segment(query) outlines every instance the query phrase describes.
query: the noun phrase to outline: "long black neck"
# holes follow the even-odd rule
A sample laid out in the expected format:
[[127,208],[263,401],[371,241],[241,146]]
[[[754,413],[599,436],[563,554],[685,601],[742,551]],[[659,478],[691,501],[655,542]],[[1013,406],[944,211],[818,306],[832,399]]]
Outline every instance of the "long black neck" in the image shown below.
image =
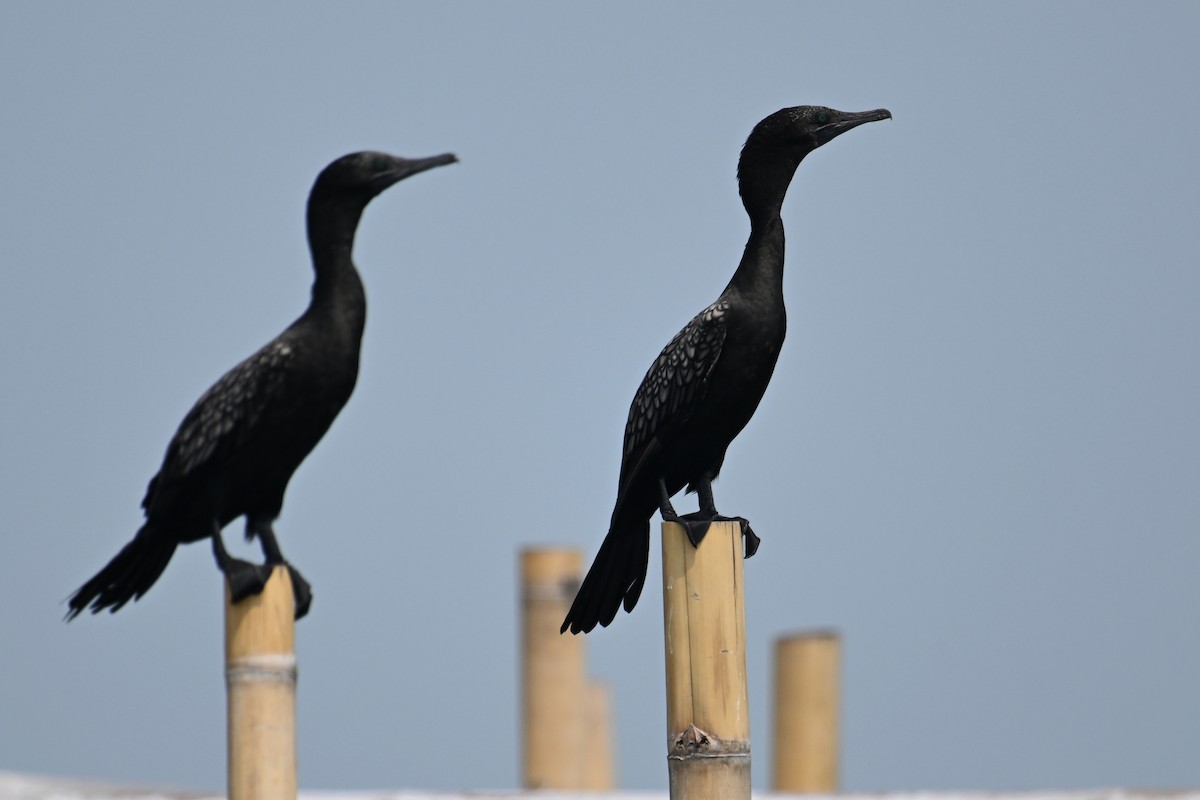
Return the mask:
[[799,158],[762,157],[748,147],[743,153],[738,172],[739,188],[743,203],[751,222],[751,231],[742,259],[728,287],[746,295],[767,295],[781,297],[784,260],[784,229],[781,217],[781,209],[789,185],[800,162]]
[[365,295],[361,281],[352,260],[352,253],[355,235],[365,204],[344,198],[325,198],[314,194],[309,200],[307,215],[308,237],[315,273],[309,314],[329,315],[360,336],[365,318]]

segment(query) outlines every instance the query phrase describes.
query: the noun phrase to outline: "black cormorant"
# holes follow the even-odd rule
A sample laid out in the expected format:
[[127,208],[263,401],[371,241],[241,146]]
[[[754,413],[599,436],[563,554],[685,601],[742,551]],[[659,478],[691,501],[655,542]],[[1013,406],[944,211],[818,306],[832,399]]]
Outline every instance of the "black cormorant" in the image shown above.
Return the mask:
[[[376,152],[358,152],[335,160],[318,175],[307,201],[307,229],[315,276],[310,304],[303,314],[276,338],[228,372],[201,397],[185,417],[167,449],[162,467],[150,482],[142,504],[146,520],[131,542],[69,599],[68,621],[86,609],[115,611],[144,595],[161,575],[178,544],[211,538],[217,563],[229,581],[234,602],[260,592],[274,565],[285,563],[271,526],[280,512],[287,483],[298,466],[321,439],[351,395],[356,382],[365,316],[365,293],[351,256],[360,216],[371,199],[404,178],[457,160],[450,154],[412,160]],[[258,565],[230,557],[223,544],[221,530],[239,516],[246,516],[246,538],[258,537],[267,563]],[[307,582],[289,565],[294,586],[296,619],[306,614],[312,596]]]
[[[608,532],[562,626],[562,631],[589,632],[597,625],[608,626],[622,605],[630,612],[640,596],[646,576],[649,544],[649,518],[657,508],[665,520],[683,523],[693,544],[698,544],[713,519],[738,519],[745,537],[745,557],[753,555],[759,541],[744,519],[720,517],[714,505],[711,483],[718,475],[729,444],[750,420],[768,385],[785,335],[786,318],[782,286],[784,263],[784,230],[779,211],[797,166],[808,153],[860,124],[891,118],[886,109],[851,114],[823,107],[801,106],[783,109],[763,119],[751,132],[742,150],[738,168],[739,191],[751,223],[750,236],[738,268],[718,299],[692,319],[666,346],[646,374],[633,399],[626,426],[617,497]],[[686,486],[698,494],[700,511],[682,517],[673,510],[669,498]]]

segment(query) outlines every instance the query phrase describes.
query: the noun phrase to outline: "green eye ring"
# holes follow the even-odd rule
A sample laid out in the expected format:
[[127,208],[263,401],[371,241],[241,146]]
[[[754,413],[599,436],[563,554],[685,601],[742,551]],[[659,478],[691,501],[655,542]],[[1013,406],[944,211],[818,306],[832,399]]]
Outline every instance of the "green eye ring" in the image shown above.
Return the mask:
[[823,125],[828,123],[830,120],[830,116],[826,111],[821,111],[816,114],[816,120],[818,123]]
[[372,160],[371,165],[372,170],[376,172],[382,172],[388,169],[390,165],[389,161],[382,157],[377,157]]

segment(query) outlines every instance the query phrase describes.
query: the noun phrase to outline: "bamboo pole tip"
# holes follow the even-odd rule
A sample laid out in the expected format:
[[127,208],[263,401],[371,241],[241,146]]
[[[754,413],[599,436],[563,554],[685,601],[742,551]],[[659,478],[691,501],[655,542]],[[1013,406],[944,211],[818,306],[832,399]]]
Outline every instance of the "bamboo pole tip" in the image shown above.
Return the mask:
[[[724,519],[720,520],[714,520],[709,523],[708,531],[701,543],[703,546],[703,541],[707,539],[708,533],[711,533],[724,530],[729,533],[734,533],[740,537],[742,533],[742,524],[739,520],[733,519]],[[682,524],[672,521],[663,520],[661,523],[661,528],[663,532],[670,531],[686,537],[686,530]]]
[[522,578],[525,583],[551,583],[573,578],[577,580],[582,568],[582,555],[578,548],[530,547],[522,549],[520,558]]
[[237,603],[231,601],[229,586],[225,582],[226,640],[226,656],[229,661],[259,654],[294,653],[294,598],[291,577],[285,564],[274,568],[261,593],[246,598]]
[[800,644],[812,642],[826,642],[839,643],[842,637],[839,630],[831,628],[816,628],[812,629],[803,629],[780,635],[776,640],[777,646],[784,646],[792,644]]

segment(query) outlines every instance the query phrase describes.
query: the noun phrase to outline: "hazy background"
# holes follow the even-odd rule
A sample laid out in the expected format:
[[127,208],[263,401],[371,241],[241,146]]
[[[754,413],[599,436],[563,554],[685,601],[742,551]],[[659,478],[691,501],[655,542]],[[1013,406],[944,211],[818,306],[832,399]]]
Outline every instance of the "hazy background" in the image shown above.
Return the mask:
[[[531,542],[598,547],[614,498],[623,423],[634,389],[661,346],[727,283],[749,231],[733,180],[739,148],[757,120],[783,106],[815,102],[853,111],[887,106],[896,119],[857,129],[802,164],[787,203],[789,338],[759,414],[731,449],[715,495],[721,510],[750,517],[764,544],[746,574],[756,786],[768,784],[770,642],[790,629],[832,625],[845,635],[844,787],[850,790],[1200,785],[1200,374],[1200,155],[1200,5],[1193,3],[613,3],[39,4],[0,5],[0,199],[4,543],[0,578],[0,768],[220,789],[225,775],[220,583],[208,545],[182,548],[149,596],[118,614],[63,624],[64,599],[122,546],[140,524],[139,500],[178,422],[204,388],[301,313],[312,280],[302,225],[305,196],[318,170],[341,153],[372,147],[415,157],[454,150],[463,162],[404,182],[368,207],[355,251],[371,302],[359,387],[345,412],[293,481],[278,528],[285,552],[314,584],[315,604],[300,628],[299,777],[304,788],[511,787],[518,783],[516,551]],[[623,786],[665,788],[660,571],[656,534],[647,589],[636,612],[588,638],[590,668],[613,685]]]

